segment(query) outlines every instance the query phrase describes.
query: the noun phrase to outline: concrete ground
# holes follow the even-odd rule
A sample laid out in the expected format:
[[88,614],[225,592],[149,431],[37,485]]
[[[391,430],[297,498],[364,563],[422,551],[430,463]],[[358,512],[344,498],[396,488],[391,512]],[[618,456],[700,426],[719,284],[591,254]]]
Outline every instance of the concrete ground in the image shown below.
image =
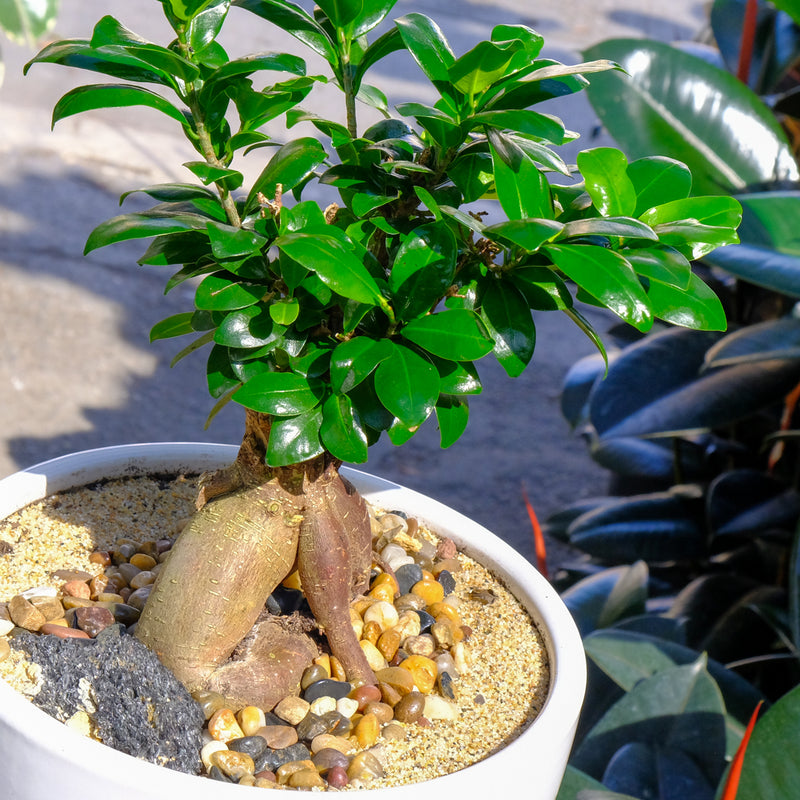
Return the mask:
[[[142,243],[121,244],[82,257],[84,240],[95,225],[116,213],[119,193],[153,183],[190,178],[180,165],[195,156],[176,131],[149,109],[106,112],[65,119],[50,133],[50,110],[61,95],[75,84],[101,82],[103,77],[49,65],[36,65],[25,79],[20,70],[32,52],[3,41],[6,75],[0,93],[0,318],[2,331],[0,362],[0,476],[65,452],[127,442],[186,440],[237,442],[241,435],[241,410],[232,404],[203,432],[211,401],[206,392],[202,357],[188,358],[170,370],[175,342],[148,343],[148,331],[157,320],[186,309],[192,290],[182,287],[163,297],[163,272],[136,266]],[[572,437],[558,410],[558,395],[565,372],[576,359],[594,351],[590,342],[565,316],[538,315],[535,361],[523,376],[512,381],[489,359],[481,367],[485,393],[472,399],[472,426],[455,446],[443,452],[432,421],[402,449],[383,441],[372,450],[368,470],[427,493],[482,522],[531,558],[534,550],[520,488],[524,484],[541,518],[580,497],[604,492],[607,474],[590,461],[581,442]],[[613,36],[648,36],[668,41],[693,37],[705,26],[705,8],[694,0],[544,0],[398,0],[396,14],[419,11],[436,17],[457,52],[463,52],[498,23],[523,22],[545,35],[547,56],[575,63],[582,48]],[[101,14],[113,14],[139,34],[162,42],[164,28],[158,4],[149,0],[63,0],[54,38],[86,37]],[[395,59],[376,68],[371,80],[382,85],[393,102],[430,99],[411,60]],[[237,11],[225,45],[238,53],[297,47]],[[551,109],[583,135],[583,147],[609,141],[596,133],[595,115],[581,96],[564,99]],[[604,331],[612,320],[589,309],[589,317]],[[257,152],[245,171],[259,171]]]

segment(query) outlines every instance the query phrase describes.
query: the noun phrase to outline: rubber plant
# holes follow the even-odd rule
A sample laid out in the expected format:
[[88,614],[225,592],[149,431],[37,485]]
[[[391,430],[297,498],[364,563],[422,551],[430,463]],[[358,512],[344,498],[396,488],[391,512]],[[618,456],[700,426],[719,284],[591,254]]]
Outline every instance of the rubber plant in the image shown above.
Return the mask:
[[[342,461],[361,463],[383,432],[399,446],[434,416],[445,447],[457,440],[468,422],[468,397],[482,390],[474,362],[492,352],[511,376],[520,374],[532,357],[535,339],[534,311],[564,311],[603,349],[575,300],[606,306],[642,332],[657,318],[709,330],[726,326],[720,302],[690,269],[688,260],[735,241],[740,205],[726,197],[688,198],[692,175],[671,158],[647,157],[631,162],[613,148],[586,150],[570,168],[554,148],[574,139],[560,119],[529,107],[585,88],[588,74],[616,68],[605,59],[569,66],[541,57],[542,37],[523,25],[497,25],[489,38],[458,57],[435,22],[416,12],[388,22],[394,0],[321,0],[312,13],[286,0],[160,0],[175,39],[163,46],[145,40],[106,15],[88,38],[55,42],[31,61],[84,68],[122,81],[73,89],[57,102],[52,121],[97,108],[142,105],[175,120],[198,155],[184,165],[194,181],[140,189],[156,202],[150,210],[113,217],[91,232],[86,252],[132,238],[152,239],[140,263],[174,268],[166,289],[195,280],[194,308],[156,324],[150,338],[192,337],[177,359],[206,347],[208,386],[219,407],[231,400],[243,407],[245,430],[236,463],[210,478],[199,493],[197,513],[178,539],[142,614],[137,634],[190,689],[211,686],[233,699],[267,708],[296,685],[296,647],[285,641],[281,657],[259,658],[274,647],[260,638],[240,661],[225,662],[252,625],[275,586],[296,568],[309,605],[351,682],[375,682],[350,623],[348,602],[365,584],[373,554],[365,504],[337,472]],[[308,74],[302,58],[280,52],[228,56],[217,40],[229,13],[251,13],[298,39],[331,67],[327,78]],[[371,65],[398,50],[417,62],[438,98],[433,105],[405,102],[390,117],[385,96],[364,81]],[[309,94],[326,81],[342,90],[342,121],[322,118],[300,107]],[[319,136],[271,139],[261,128],[271,120],[311,124]],[[233,157],[266,154],[263,170],[247,189]],[[384,117],[364,130],[356,117],[362,100]],[[319,184],[339,191],[335,202],[321,205],[315,198]],[[255,84],[266,73],[274,83]]]

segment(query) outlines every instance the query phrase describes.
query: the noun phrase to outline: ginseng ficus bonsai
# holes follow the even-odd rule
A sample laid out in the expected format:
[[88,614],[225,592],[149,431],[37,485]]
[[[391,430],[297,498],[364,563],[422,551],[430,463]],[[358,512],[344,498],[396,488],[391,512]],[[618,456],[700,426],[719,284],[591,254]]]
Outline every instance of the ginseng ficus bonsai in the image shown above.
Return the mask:
[[[691,175],[683,164],[660,156],[628,162],[621,151],[602,147],[582,152],[570,167],[553,148],[575,139],[559,118],[530,106],[584,89],[589,73],[616,68],[606,60],[567,66],[541,56],[542,36],[522,25],[501,25],[463,56],[454,53],[437,24],[418,12],[386,21],[395,0],[321,0],[311,13],[286,0],[159,0],[175,38],[164,46],[147,41],[106,15],[89,38],[55,42],[33,59],[100,72],[118,81],[73,89],[56,104],[53,121],[100,107],[143,106],[173,118],[198,156],[184,165],[194,182],[145,187],[153,208],[108,219],[90,234],[86,251],[136,237],[152,239],[140,263],[174,268],[166,290],[190,280],[196,285],[194,308],[156,324],[150,338],[194,337],[176,359],[207,347],[207,382],[217,410],[231,400],[244,408],[245,432],[236,463],[208,480],[199,494],[197,513],[177,540],[138,623],[137,634],[190,689],[214,688],[231,698],[269,708],[298,682],[292,637],[250,636],[251,645],[239,659],[229,659],[280,582],[296,568],[308,603],[351,682],[376,681],[350,625],[349,602],[366,584],[372,562],[370,526],[364,502],[337,473],[341,462],[365,463],[369,448],[384,432],[396,446],[405,443],[429,417],[436,417],[444,448],[457,440],[468,422],[468,396],[482,391],[475,361],[492,353],[511,376],[521,374],[535,350],[534,312],[562,311],[603,348],[575,301],[605,306],[642,332],[657,319],[698,328],[721,329],[726,324],[719,300],[691,271],[690,261],[736,239],[741,208],[729,197],[690,197]],[[279,27],[329,64],[330,76],[311,75],[297,55],[266,52],[229,57],[217,39],[229,15],[246,13]],[[438,97],[433,106],[409,101],[390,113],[385,95],[365,81],[369,68],[388,55],[421,69]],[[325,120],[302,106],[326,82],[342,92],[342,119]],[[240,156],[263,161],[263,169],[249,188],[233,163]],[[271,120],[285,121],[284,133],[304,122],[303,136],[270,138],[261,128]],[[362,129],[356,115],[362,103],[374,123]]]

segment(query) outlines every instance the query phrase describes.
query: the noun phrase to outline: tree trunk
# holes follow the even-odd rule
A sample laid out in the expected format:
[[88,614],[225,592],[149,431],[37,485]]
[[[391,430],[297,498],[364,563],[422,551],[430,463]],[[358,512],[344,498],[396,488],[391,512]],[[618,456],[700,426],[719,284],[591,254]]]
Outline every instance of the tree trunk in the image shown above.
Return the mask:
[[264,464],[270,417],[248,411],[245,435],[234,465],[213,475],[200,492],[198,510],[178,538],[162,568],[138,624],[136,634],[190,690],[215,687],[237,703],[271,708],[279,699],[297,689],[300,674],[313,655],[306,642],[292,634],[278,635],[275,624],[254,629],[243,655],[228,661],[238,644],[250,633],[271,592],[297,566],[310,607],[349,679],[356,684],[376,682],[350,623],[349,604],[353,595],[366,589],[371,563],[371,531],[365,501],[338,475],[339,462],[325,455],[292,467],[270,468]]

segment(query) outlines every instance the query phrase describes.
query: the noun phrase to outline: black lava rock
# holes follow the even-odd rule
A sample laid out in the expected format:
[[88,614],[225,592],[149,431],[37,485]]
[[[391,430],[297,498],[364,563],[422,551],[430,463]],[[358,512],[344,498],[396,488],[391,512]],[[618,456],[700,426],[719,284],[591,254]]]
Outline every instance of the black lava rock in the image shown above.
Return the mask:
[[202,766],[199,756],[205,715],[187,691],[149,649],[133,637],[109,631],[107,635],[91,640],[24,634],[14,637],[12,646],[27,653],[30,660],[42,668],[43,687],[32,702],[62,723],[79,711],[85,711],[91,719],[98,737],[105,744],[125,753],[184,773],[198,774]]

